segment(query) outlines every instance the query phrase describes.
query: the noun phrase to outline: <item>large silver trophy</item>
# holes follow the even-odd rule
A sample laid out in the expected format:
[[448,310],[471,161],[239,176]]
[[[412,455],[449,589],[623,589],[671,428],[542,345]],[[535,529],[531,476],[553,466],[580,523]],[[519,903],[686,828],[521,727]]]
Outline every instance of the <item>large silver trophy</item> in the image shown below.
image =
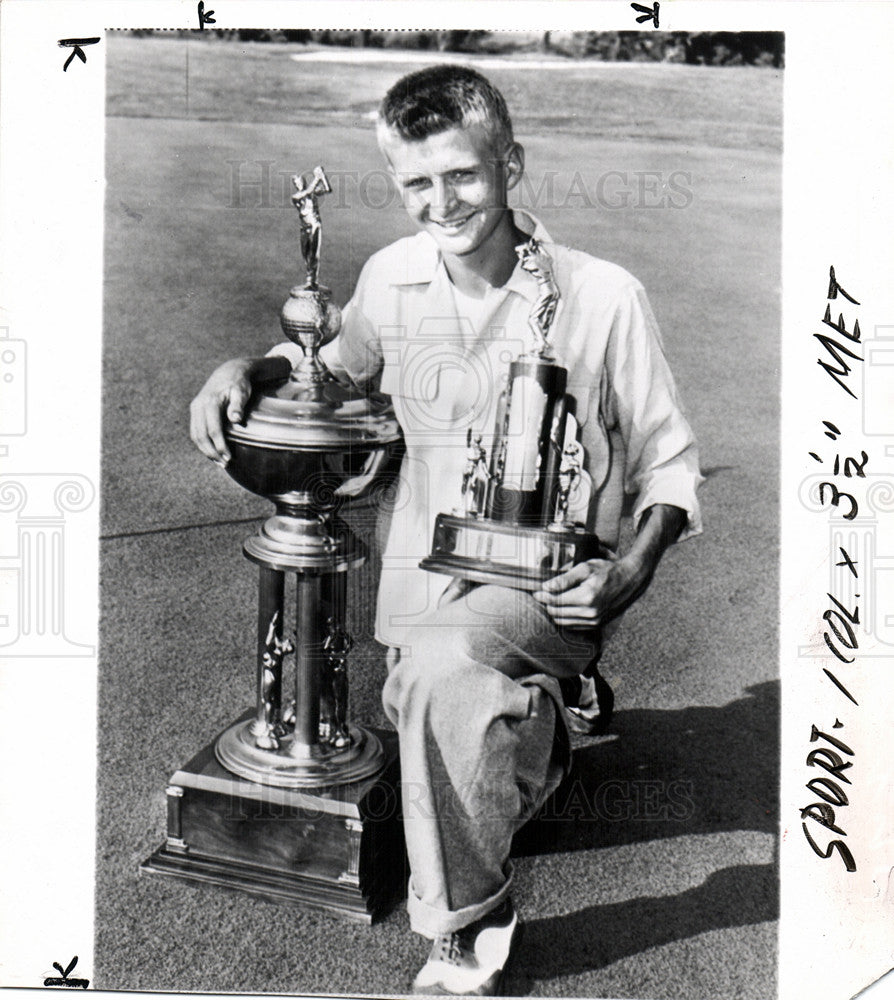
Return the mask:
[[[364,394],[337,381],[317,354],[337,333],[342,319],[329,290],[318,282],[322,230],[317,198],[331,190],[322,167],[293,179],[307,279],[292,289],[279,319],[286,338],[301,347],[303,356],[285,381],[258,389],[246,409],[245,423],[225,429],[231,458],[226,470],[241,486],[274,502],[276,511],[243,545],[244,556],[260,567],[255,708],[231,725],[208,747],[172,776],[168,789],[168,838],[144,865],[143,871],[226,885],[269,897],[323,908],[365,921],[403,888],[402,835],[398,825],[394,737],[349,722],[347,663],[352,641],[346,629],[346,576],[365,559],[365,548],[336,512],[343,503],[367,494],[388,464],[389,446],[400,438],[399,428],[386,397]],[[287,636],[285,575],[295,575],[294,637]],[[293,697],[286,695],[283,663],[294,652]]]
[[566,394],[567,369],[556,363],[548,338],[560,299],[550,256],[535,238],[516,248],[522,268],[536,279],[539,292],[528,319],[534,346],[510,364],[507,385],[500,397],[490,455],[470,428],[467,439],[468,454],[462,482],[460,509],[437,515],[431,552],[420,564],[423,568],[480,583],[489,583],[533,591],[546,579],[605,552],[597,536],[570,517],[570,500],[588,479],[582,468],[583,449],[576,438],[577,424],[569,412]]
[[[261,567],[257,678],[257,713],[249,724],[236,724],[217,741],[217,756],[228,769],[252,780],[289,787],[311,787],[344,783],[373,773],[381,765],[381,750],[371,732],[347,724],[345,659],[352,643],[344,629],[346,572],[365,561],[363,546],[334,511],[345,499],[358,497],[374,482],[386,455],[385,446],[399,437],[399,429],[386,398],[364,396],[335,380],[317,354],[339,331],[341,317],[328,288],[319,284],[321,225],[317,198],[331,189],[321,167],[309,178],[295,176],[293,197],[301,222],[301,247],[308,275],[304,285],[294,287],[281,313],[284,336],[302,348],[303,356],[284,384],[256,394],[243,425],[231,425],[225,433],[232,458],[226,469],[240,485],[275,502],[277,512],[243,544],[245,556]],[[283,619],[283,573],[291,571],[297,578],[296,684],[294,702],[287,706],[282,699]]]

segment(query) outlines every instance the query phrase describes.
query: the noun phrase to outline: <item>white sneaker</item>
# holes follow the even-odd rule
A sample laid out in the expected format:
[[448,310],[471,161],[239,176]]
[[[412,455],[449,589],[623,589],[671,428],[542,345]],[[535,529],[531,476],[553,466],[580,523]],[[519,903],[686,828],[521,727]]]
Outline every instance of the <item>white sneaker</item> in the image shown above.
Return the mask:
[[610,685],[597,673],[593,676],[581,676],[581,692],[577,706],[569,706],[565,708],[567,725],[572,732],[589,735],[600,735],[605,733],[612,718],[614,705],[614,695]]
[[427,961],[414,980],[413,994],[492,996],[499,995],[502,977],[510,957],[520,940],[522,926],[509,899],[499,907],[464,929],[435,938]]

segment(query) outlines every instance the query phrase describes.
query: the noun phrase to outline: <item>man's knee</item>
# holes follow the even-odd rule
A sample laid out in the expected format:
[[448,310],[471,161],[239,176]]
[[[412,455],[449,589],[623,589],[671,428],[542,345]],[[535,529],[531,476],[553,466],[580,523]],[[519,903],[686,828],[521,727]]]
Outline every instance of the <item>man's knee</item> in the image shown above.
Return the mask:
[[513,675],[515,661],[529,649],[536,649],[558,633],[556,627],[541,605],[525,592],[493,585],[476,587],[463,597],[440,608],[430,618],[422,644],[429,650],[433,642],[441,652],[448,646],[455,654]]
[[426,627],[416,629],[411,645],[403,648],[397,661],[389,672],[383,691],[383,704],[392,721],[396,721],[395,716],[400,715],[411,702],[419,709],[437,699],[442,691],[449,691],[456,683],[462,660],[456,653],[464,644],[454,628],[439,629]]
[[409,645],[404,651],[404,656],[413,664],[416,669],[424,671],[427,675],[448,676],[455,668],[458,661],[468,650],[469,646],[466,628],[458,624],[432,622],[415,630]]

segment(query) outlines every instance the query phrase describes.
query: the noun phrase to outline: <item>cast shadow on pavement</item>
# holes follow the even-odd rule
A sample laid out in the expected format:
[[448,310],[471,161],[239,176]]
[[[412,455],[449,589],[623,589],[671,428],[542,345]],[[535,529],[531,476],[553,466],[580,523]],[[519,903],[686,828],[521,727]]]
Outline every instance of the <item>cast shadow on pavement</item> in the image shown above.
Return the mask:
[[645,896],[605,905],[594,905],[567,915],[528,921],[525,926],[524,966],[507,977],[506,989],[507,995],[523,995],[531,991],[534,981],[573,975],[606,967],[626,957],[717,929],[734,928],[775,920],[778,916],[777,873],[775,864],[733,866],[710,874],[702,884],[676,895],[651,897]]
[[571,773],[539,813],[517,835],[512,849],[515,856],[596,849],[687,835],[735,831],[776,833],[778,820],[779,740],[779,682],[768,681],[747,688],[746,696],[724,706],[696,706],[678,710],[637,709],[617,713],[610,728],[610,738],[574,749]]
[[[617,713],[608,739],[575,748],[571,773],[537,816],[517,834],[512,851],[516,856],[592,851],[587,864],[597,864],[601,849],[665,839],[741,831],[776,834],[778,818],[779,690],[775,680],[748,687],[745,696],[721,707],[696,706],[679,710],[633,710]],[[564,915],[526,921],[523,962],[507,978],[506,993],[517,996],[538,991],[535,984],[603,969],[626,958],[708,932],[769,922],[778,918],[778,869],[775,861],[768,864],[736,864],[711,872],[700,884],[676,894],[647,896],[589,906]],[[681,842],[680,851],[699,850],[698,846]],[[570,869],[579,863],[571,853],[566,866]]]

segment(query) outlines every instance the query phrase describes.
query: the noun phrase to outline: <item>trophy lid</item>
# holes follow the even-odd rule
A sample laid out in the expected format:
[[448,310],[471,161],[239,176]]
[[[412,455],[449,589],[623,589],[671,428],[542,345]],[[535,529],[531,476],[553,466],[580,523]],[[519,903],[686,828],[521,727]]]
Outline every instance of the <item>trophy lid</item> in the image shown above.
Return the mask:
[[267,388],[255,394],[246,410],[246,419],[243,425],[230,425],[227,430],[228,439],[245,444],[268,448],[317,452],[336,452],[384,445],[399,439],[400,431],[388,397],[378,393],[367,393],[342,383],[331,377],[322,383],[308,384],[291,379],[273,388]]

